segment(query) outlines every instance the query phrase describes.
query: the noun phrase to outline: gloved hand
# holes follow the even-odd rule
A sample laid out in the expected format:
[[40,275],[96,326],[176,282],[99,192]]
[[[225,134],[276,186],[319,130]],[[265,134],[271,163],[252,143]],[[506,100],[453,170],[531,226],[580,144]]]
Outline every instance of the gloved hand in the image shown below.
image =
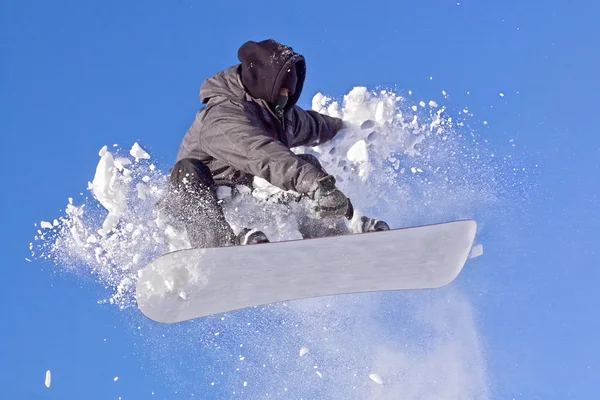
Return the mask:
[[347,217],[353,210],[349,200],[335,185],[335,178],[331,175],[327,175],[314,183],[307,194],[310,199],[313,200],[310,206],[314,218],[319,219],[327,217]]

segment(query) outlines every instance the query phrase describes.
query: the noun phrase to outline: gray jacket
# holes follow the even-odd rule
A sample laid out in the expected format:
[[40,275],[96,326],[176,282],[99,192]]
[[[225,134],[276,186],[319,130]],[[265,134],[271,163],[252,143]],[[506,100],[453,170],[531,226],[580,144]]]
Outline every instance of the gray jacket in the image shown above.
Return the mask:
[[299,193],[306,193],[316,180],[326,175],[323,171],[295,155],[290,149],[297,146],[314,146],[332,139],[343,126],[342,120],[317,113],[313,111],[306,111],[295,105],[286,111],[282,118],[278,118],[265,100],[254,98],[245,89],[240,76],[241,64],[223,70],[204,82],[200,89],[200,98],[205,107],[199,110],[193,123],[183,138],[177,157],[177,161],[186,158],[198,159],[208,166],[215,180],[242,182],[253,176],[257,176],[284,190],[293,190]]

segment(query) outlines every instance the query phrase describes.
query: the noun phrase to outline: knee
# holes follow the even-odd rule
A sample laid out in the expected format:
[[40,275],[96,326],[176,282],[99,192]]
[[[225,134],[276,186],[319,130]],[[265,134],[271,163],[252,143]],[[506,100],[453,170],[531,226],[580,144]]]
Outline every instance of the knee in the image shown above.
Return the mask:
[[210,170],[206,164],[199,160],[190,158],[185,158],[178,161],[171,169],[169,179],[170,183],[178,185],[183,184],[181,183],[194,186],[199,185],[207,187],[211,187],[214,186],[214,181]]
[[311,154],[299,154],[298,157],[307,162],[311,164],[317,168],[325,172],[325,171],[317,157]]

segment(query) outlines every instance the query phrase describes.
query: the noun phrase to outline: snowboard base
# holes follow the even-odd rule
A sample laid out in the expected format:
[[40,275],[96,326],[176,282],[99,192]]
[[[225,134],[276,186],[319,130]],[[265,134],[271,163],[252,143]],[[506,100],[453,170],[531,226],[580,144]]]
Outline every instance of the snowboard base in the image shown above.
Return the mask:
[[323,296],[378,291],[437,288],[448,284],[458,275],[467,260],[476,232],[476,223],[472,220],[461,220],[447,223],[358,234],[231,247],[181,250],[166,254],[152,261],[140,272],[136,288],[136,298],[140,311],[152,320],[163,323],[173,323],[258,305]]

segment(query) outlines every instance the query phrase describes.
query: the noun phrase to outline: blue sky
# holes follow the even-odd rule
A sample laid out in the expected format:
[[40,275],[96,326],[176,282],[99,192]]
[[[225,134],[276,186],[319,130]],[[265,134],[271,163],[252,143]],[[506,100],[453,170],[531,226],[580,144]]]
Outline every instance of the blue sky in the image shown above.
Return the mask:
[[[308,59],[308,79],[299,105],[308,107],[315,92],[339,97],[355,86],[394,86],[400,91],[411,90],[423,98],[443,100],[442,89],[450,95],[445,102],[451,112],[467,105],[477,120],[490,122],[475,129],[497,152],[510,151],[526,166],[539,165],[528,177],[527,198],[520,198],[508,188],[508,198],[515,202],[497,215],[484,215],[484,256],[471,262],[457,283],[466,289],[476,310],[487,358],[493,394],[497,399],[590,399],[600,396],[600,369],[598,272],[600,141],[597,128],[595,98],[600,91],[597,17],[600,7],[596,2],[542,1],[397,1],[214,2],[186,1],[157,2],[3,0],[0,5],[0,91],[1,168],[4,180],[2,202],[4,228],[1,234],[5,287],[0,293],[4,314],[1,333],[0,393],[5,397],[40,399],[192,398],[174,391],[172,378],[149,353],[136,328],[138,317],[96,303],[103,293],[95,281],[53,271],[52,265],[26,262],[28,244],[35,233],[33,223],[58,217],[68,198],[84,191],[95,170],[97,152],[104,144],[142,142],[164,169],[173,161],[181,138],[198,107],[197,89],[204,78],[235,62],[237,49],[244,41],[271,37],[291,45]],[[42,380],[46,369],[53,370],[53,386],[46,390]],[[190,373],[176,379],[204,379]]]

